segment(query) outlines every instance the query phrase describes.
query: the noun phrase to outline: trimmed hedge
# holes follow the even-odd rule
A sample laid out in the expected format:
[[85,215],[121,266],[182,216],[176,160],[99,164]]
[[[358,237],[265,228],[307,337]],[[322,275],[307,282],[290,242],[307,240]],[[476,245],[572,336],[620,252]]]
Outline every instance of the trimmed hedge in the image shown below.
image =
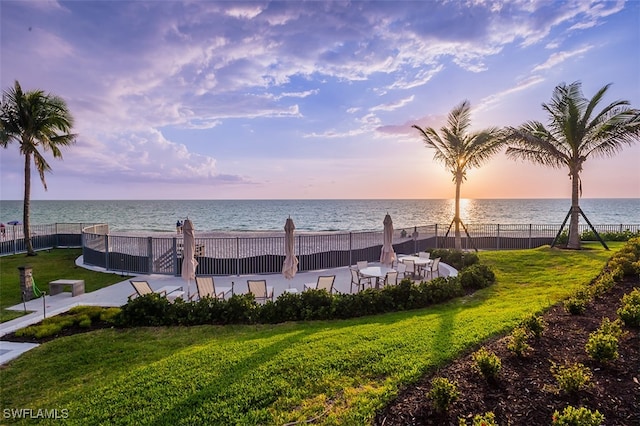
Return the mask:
[[310,290],[299,293],[283,293],[273,302],[269,301],[264,304],[258,304],[250,294],[234,295],[226,300],[205,298],[192,303],[177,298],[174,303],[156,294],[145,295],[132,300],[122,307],[116,322],[121,326],[161,326],[215,324],[219,325],[234,324],[272,324],[290,321],[300,321],[344,319],[397,311],[422,308],[449,300],[474,290],[486,287],[495,282],[495,274],[486,266],[478,263],[477,254],[451,250],[433,250],[432,257],[441,257],[444,263],[456,265],[463,271],[456,277],[440,277],[414,285],[411,280],[406,279],[395,286],[391,286],[378,290],[369,289],[355,294],[343,294],[329,295],[325,290]]
[[379,290],[370,289],[354,294],[343,294],[329,295],[325,290],[310,290],[300,293],[283,293],[273,302],[269,301],[264,304],[258,304],[250,294],[234,295],[226,300],[204,298],[195,302],[187,302],[177,298],[173,304],[157,294],[150,294],[136,298],[122,307],[117,323],[121,326],[160,326],[214,324],[246,324],[265,323],[269,324],[293,321],[343,319],[396,311],[421,308],[446,301],[465,294],[458,277],[442,277],[415,285],[407,278],[397,285]]

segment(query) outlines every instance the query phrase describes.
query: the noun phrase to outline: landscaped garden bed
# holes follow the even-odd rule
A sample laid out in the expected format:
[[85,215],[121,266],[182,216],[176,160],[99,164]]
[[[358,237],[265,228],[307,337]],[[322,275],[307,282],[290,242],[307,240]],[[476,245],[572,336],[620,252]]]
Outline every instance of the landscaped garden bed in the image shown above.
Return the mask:
[[[615,321],[623,296],[639,286],[638,275],[626,277],[611,289],[587,303],[584,314],[571,315],[563,304],[556,305],[541,317],[546,325],[540,337],[528,339],[529,349],[521,358],[509,350],[510,336],[494,338],[481,346],[501,360],[501,367],[496,379],[490,382],[476,371],[472,352],[441,369],[423,377],[415,384],[402,390],[397,398],[377,416],[375,424],[387,426],[402,425],[459,425],[461,417],[473,425],[473,417],[492,412],[498,425],[551,425],[554,412],[560,412],[568,406],[585,407],[593,412],[597,411],[604,415],[606,425],[631,426],[640,425],[640,334],[637,328],[623,327],[624,334],[619,339],[619,358],[604,363],[590,358],[585,348],[590,335],[600,327],[604,317]],[[581,364],[590,370],[592,377],[585,389],[574,392],[563,391],[552,373],[553,363],[562,366]],[[438,412],[428,395],[435,377],[442,377],[456,383],[459,396],[445,412]]]

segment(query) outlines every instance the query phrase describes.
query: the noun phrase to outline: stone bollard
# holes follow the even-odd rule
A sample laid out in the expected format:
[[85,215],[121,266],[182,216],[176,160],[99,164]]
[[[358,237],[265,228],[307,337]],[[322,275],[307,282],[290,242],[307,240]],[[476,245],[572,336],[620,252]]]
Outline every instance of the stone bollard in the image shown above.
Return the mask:
[[20,288],[25,302],[33,299],[34,297],[33,286],[32,267],[28,265],[26,266],[22,266],[18,268],[20,272]]

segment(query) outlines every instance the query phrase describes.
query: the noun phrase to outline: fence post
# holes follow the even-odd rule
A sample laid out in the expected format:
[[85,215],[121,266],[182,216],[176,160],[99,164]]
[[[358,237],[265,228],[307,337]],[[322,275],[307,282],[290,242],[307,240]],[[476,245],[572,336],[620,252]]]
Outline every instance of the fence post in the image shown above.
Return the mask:
[[153,244],[153,237],[148,237],[147,240],[147,269],[149,274],[153,274],[153,248],[152,250]]
[[496,243],[497,250],[501,249],[500,248],[500,224],[497,224],[497,228]]
[[173,270],[174,268],[174,275],[177,276],[178,274],[178,254],[177,241],[177,237],[173,236],[175,237],[172,237],[172,254],[173,252],[172,259],[174,260],[173,264],[174,264]]
[[105,252],[105,268],[106,270],[110,270],[109,265],[109,235],[107,234],[104,235],[105,239],[105,248],[104,246]]
[[17,254],[17,240],[16,229],[16,225],[13,225],[12,229],[13,237],[13,253],[14,255]]
[[236,237],[236,274],[239,275],[240,275],[240,265],[239,246],[239,237]]
[[528,248],[531,249],[532,247],[532,224],[529,224],[529,231]]
[[435,248],[438,249],[438,225],[436,222],[435,227]]
[[352,249],[353,251],[352,244],[352,233],[350,230],[349,235],[349,266],[353,265],[352,256]]

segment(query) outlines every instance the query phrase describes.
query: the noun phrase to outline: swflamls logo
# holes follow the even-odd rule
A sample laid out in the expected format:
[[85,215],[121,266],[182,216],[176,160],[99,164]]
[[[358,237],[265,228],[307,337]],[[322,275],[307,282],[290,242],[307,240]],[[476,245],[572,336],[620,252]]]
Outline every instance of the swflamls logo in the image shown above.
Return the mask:
[[8,408],[3,410],[3,417],[6,419],[67,419],[69,416],[69,409],[43,409],[21,408]]

